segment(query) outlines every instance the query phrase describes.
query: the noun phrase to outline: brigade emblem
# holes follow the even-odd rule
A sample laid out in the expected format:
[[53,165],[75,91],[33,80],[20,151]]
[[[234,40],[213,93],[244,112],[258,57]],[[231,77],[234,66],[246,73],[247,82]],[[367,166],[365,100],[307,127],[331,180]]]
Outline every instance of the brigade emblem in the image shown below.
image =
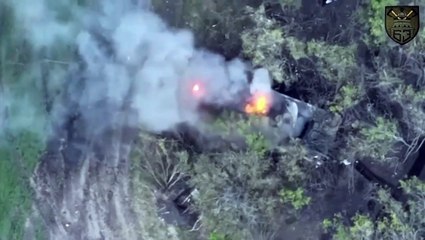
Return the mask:
[[391,39],[401,45],[403,45],[409,42],[414,39],[417,34],[419,30],[419,6],[385,6],[385,26],[386,32]]

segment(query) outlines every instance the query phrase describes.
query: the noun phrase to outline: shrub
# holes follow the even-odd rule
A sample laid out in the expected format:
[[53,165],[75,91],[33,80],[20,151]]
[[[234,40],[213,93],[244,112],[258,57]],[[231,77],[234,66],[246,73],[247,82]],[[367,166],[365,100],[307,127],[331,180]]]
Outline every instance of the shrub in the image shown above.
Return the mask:
[[212,125],[215,133],[225,138],[238,138],[242,139],[245,143],[247,148],[261,156],[265,154],[265,152],[271,148],[271,143],[262,132],[262,127],[264,124],[265,118],[257,116],[250,116],[246,117],[241,114],[232,113],[224,114],[215,120]]
[[[254,152],[225,152],[217,154],[204,154],[199,156],[193,170],[193,177],[191,181],[199,192],[199,197],[196,202],[197,207],[202,216],[203,223],[212,231],[216,231],[228,236],[232,239],[250,239],[250,231],[272,223],[278,213],[279,205],[275,195],[276,189],[278,189],[279,179],[275,176],[266,175],[270,169],[270,164],[265,160],[260,157]],[[270,224],[269,227],[274,228]]]
[[397,123],[393,120],[386,119],[382,117],[377,117],[374,125],[365,125],[360,128],[360,135],[351,137],[350,145],[354,152],[358,153],[359,156],[364,157],[371,157],[375,159],[380,161],[387,162],[391,160],[391,158],[388,158],[388,154],[393,150],[395,143],[401,139],[400,136]]
[[244,10],[246,6],[256,1],[228,0],[227,1],[221,0],[217,1],[209,0],[204,1],[190,0],[178,0],[165,2],[161,0],[153,0],[152,3],[155,11],[163,18],[167,20],[172,26],[182,28],[188,28],[194,31],[196,40],[198,44],[211,50],[218,51],[222,54],[228,57],[233,57],[237,56],[241,48],[241,40],[240,36],[242,31],[248,27],[248,18]]
[[325,219],[322,224],[326,231],[334,233],[333,237],[338,240],[359,239],[378,239],[401,240],[420,240],[425,232],[425,223],[422,212],[424,211],[423,202],[425,198],[425,184],[416,178],[413,178],[405,181],[401,181],[401,187],[408,195],[409,211],[399,202],[393,199],[389,192],[382,189],[378,190],[375,198],[383,207],[381,217],[374,221],[365,215],[359,214],[355,215],[352,219],[352,223],[348,226],[343,224],[341,215],[337,214],[332,220]]
[[355,56],[356,47],[354,44],[349,46],[341,46],[329,44],[323,41],[313,40],[307,42],[303,42],[294,37],[289,36],[284,39],[284,45],[289,51],[291,55],[295,60],[299,60],[303,58],[306,58],[315,63],[315,65],[320,74],[333,84],[337,84],[341,85],[354,81],[355,74],[358,70],[358,68]]
[[322,222],[322,226],[326,232],[333,232],[333,239],[338,240],[355,240],[359,239],[366,240],[373,239],[374,229],[374,224],[372,220],[370,220],[368,216],[360,214],[356,214],[351,220],[352,224],[351,226],[346,226],[342,223],[343,217],[341,214],[336,214],[334,218],[330,220],[331,219],[326,219]]
[[182,169],[183,163],[187,158],[186,153],[176,149],[176,142],[169,140],[168,141],[148,134],[142,134],[132,150],[131,157],[132,161],[131,168],[131,184],[134,198],[131,202],[136,215],[141,221],[134,223],[143,238],[152,240],[163,239],[179,240],[177,229],[173,226],[166,223],[159,217],[157,207],[157,197],[160,192],[166,195],[169,191],[182,177]]
[[249,8],[247,9],[255,25],[254,27],[246,30],[242,33],[242,42],[243,52],[245,56],[251,59],[254,65],[264,67],[268,69],[274,79],[278,82],[285,82],[286,78],[283,73],[282,66],[285,63],[281,53],[284,40],[284,35],[281,26],[275,21],[268,18],[265,14],[264,6],[262,6],[257,9]]
[[214,232],[213,231],[210,235],[208,240],[232,240],[230,239],[225,235]]
[[296,190],[284,189],[283,189],[279,192],[279,196],[280,196],[282,202],[292,205],[295,210],[299,210],[304,207],[308,205],[311,201],[311,198],[305,195],[304,190],[301,188],[297,188]]
[[356,45],[346,46],[329,45],[324,42],[316,41],[311,41],[307,43],[307,49],[306,51],[308,55],[317,57],[319,61],[317,62],[319,70],[325,78],[326,77],[329,81],[342,84],[352,77],[351,73],[355,70],[357,70],[357,67],[355,57],[355,53]]
[[425,132],[425,112],[422,106],[425,102],[425,90],[415,90],[412,86],[403,84],[398,87],[392,92],[391,97],[395,100],[399,102],[404,106],[405,116],[403,122],[407,123],[412,130],[412,134],[413,138],[417,136],[422,136]]
[[330,109],[333,112],[340,113],[349,108],[357,104],[361,98],[361,95],[359,87],[349,84],[351,85],[346,85],[341,88],[334,101],[335,102],[331,104]]
[[142,134],[139,141],[138,145],[133,148],[132,154],[132,158],[135,162],[134,167],[136,170],[141,172],[140,177],[142,177],[146,183],[149,183],[154,190],[166,191],[170,189],[184,177],[184,172],[183,172],[185,164],[188,159],[188,153],[183,150],[179,150],[175,141],[171,140],[160,139],[147,134]]
[[380,44],[387,43],[388,39],[385,28],[384,20],[385,14],[384,9],[385,11],[385,6],[393,6],[398,4],[398,0],[370,0],[370,8],[368,12],[369,18],[368,16],[369,29],[371,38],[368,42],[377,46]]
[[308,157],[308,151],[306,147],[300,139],[293,139],[288,143],[283,146],[279,147],[275,150],[278,155],[277,160],[277,164],[276,168],[281,177],[285,179],[287,182],[297,186],[303,185],[308,178],[307,170],[309,165],[307,161]]
[[[219,233],[232,239],[257,239],[261,237],[274,235],[279,227],[277,220],[281,213],[293,214],[302,207],[306,206],[310,202],[310,198],[305,196],[301,187],[291,191],[289,186],[302,185],[305,177],[304,168],[300,163],[307,154],[300,141],[294,140],[278,150],[279,159],[276,167],[265,152],[258,151],[254,146],[245,150],[225,151],[217,153],[204,153],[198,156],[191,172],[193,186],[200,192],[196,201],[196,207],[201,215],[201,219],[205,227],[210,231]],[[254,142],[262,142],[263,137],[259,133],[252,141],[253,146],[263,145]]]

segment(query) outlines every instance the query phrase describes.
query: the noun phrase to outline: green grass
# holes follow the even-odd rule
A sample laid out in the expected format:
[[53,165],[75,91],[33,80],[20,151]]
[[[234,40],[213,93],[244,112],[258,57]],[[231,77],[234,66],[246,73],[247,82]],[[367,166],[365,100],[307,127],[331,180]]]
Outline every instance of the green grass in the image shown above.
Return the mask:
[[[31,39],[24,39],[26,35],[23,26],[15,20],[21,16],[14,16],[14,12],[11,6],[12,0],[0,1],[0,104],[7,103],[7,112],[0,112],[0,117],[8,119],[5,126],[0,126],[0,240],[19,240],[23,238],[25,222],[30,213],[33,199],[33,192],[29,184],[30,178],[39,160],[50,132],[48,126],[50,117],[48,112],[47,103],[52,103],[60,96],[67,71],[69,62],[73,61],[73,47],[67,39],[57,39],[54,44],[42,49],[37,49],[32,46]],[[87,4],[87,0],[80,0],[64,3],[52,0],[46,0],[47,7],[58,13],[58,21],[64,23],[76,22],[73,15],[75,8],[82,7]],[[44,239],[42,220],[37,222],[35,239]]]
[[[22,239],[24,231],[24,224],[30,212],[32,200],[32,192],[29,186],[29,176],[39,156],[42,145],[38,145],[31,137],[25,134],[18,138],[18,145],[13,146],[8,146],[0,148],[0,240]],[[26,163],[25,167],[21,166]]]
[[[0,240],[18,240],[23,239],[25,228],[25,223],[31,212],[31,206],[33,202],[33,192],[29,184],[29,180],[44,148],[47,115],[44,109],[43,98],[40,89],[40,80],[41,72],[29,45],[22,39],[19,28],[14,23],[13,11],[4,2],[0,4],[0,28],[1,33],[0,44],[0,88],[1,104],[8,103],[8,108],[6,114],[0,116],[3,118],[7,116],[6,126],[1,126],[0,133]],[[42,226],[42,220],[40,226],[36,226],[37,235],[34,239],[43,239]]]
[[21,239],[23,231],[25,218],[22,212],[26,212],[29,207],[27,192],[22,186],[22,180],[19,176],[18,170],[11,160],[12,153],[7,149],[0,149],[0,240],[13,239]]

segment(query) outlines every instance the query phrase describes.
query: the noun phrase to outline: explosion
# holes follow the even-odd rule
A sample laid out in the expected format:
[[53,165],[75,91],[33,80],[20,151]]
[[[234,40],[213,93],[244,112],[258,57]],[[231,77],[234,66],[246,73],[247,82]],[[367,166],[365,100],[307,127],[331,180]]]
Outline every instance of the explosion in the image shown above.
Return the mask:
[[200,88],[199,84],[194,84],[192,88],[192,90],[194,93],[199,92]]
[[262,93],[257,93],[252,97],[251,101],[246,104],[245,108],[245,112],[249,114],[252,114],[263,115],[267,114],[270,108],[271,104],[271,100],[270,95]]
[[204,96],[205,95],[204,88],[201,84],[202,83],[196,82],[192,85],[191,89],[192,95],[196,97],[196,98],[200,98]]

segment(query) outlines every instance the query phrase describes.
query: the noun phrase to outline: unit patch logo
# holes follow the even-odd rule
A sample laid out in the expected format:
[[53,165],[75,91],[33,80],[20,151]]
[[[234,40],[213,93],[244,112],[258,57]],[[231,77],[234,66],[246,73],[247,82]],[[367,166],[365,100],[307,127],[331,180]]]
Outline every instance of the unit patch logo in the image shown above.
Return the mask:
[[391,39],[401,45],[403,45],[409,42],[416,37],[419,30],[420,23],[419,12],[419,6],[385,6],[385,26],[386,32]]

